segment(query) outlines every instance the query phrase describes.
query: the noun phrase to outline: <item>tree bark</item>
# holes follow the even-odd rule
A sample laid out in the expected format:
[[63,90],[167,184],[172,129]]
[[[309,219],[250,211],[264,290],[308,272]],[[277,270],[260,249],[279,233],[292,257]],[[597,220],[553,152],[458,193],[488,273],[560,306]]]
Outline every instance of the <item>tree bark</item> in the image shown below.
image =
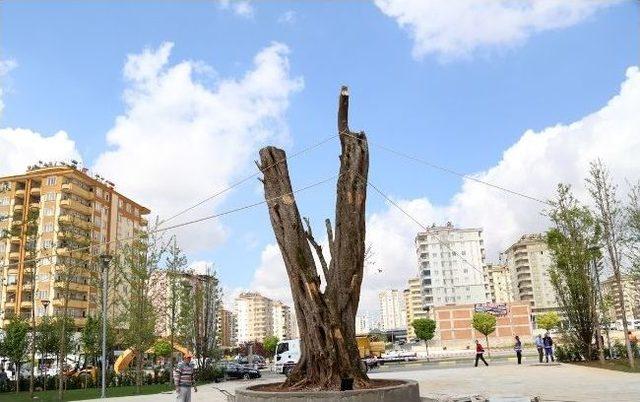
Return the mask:
[[305,230],[293,193],[284,151],[274,147],[267,147],[260,150],[261,169],[264,175],[263,181],[272,227],[284,260],[291,289],[300,333],[302,354],[300,360],[285,382],[283,386],[292,389],[340,389],[341,379],[352,378],[357,389],[368,386],[368,378],[361,368],[355,333],[355,316],[358,306],[364,265],[365,245],[365,208],[368,167],[368,147],[365,133],[352,133],[348,127],[348,109],[349,97],[347,88],[343,87],[339,98],[338,125],[342,153],[340,157],[340,173],[338,179],[335,218],[335,231],[331,230],[331,222],[325,222],[328,230],[331,259],[329,264],[322,264],[327,287],[321,292],[321,280],[313,257],[311,244],[318,253],[322,253],[310,230]]

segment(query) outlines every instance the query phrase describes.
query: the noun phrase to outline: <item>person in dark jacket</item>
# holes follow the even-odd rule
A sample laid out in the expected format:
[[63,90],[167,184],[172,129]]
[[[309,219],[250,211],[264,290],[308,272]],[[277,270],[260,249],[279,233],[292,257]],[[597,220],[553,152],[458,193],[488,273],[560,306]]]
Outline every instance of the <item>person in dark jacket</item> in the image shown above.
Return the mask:
[[488,365],[488,364],[484,358],[483,356],[484,352],[484,350],[482,346],[478,340],[476,340],[476,348],[475,367],[479,366],[478,365],[478,360],[482,360],[487,367]]
[[548,331],[547,333],[546,331],[543,341],[545,353],[545,360],[547,364],[549,361],[549,357],[551,358],[551,362],[554,362],[553,351],[553,341]]
[[520,340],[519,336],[516,335],[515,338],[515,344],[514,349],[516,353],[517,359],[517,364],[521,365],[522,353],[522,344]]

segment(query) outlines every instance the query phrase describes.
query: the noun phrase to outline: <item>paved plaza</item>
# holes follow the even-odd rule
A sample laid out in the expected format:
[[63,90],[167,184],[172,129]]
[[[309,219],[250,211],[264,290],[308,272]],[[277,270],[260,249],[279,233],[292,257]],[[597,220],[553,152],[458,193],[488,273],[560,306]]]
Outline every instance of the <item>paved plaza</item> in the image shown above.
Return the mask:
[[[370,375],[374,378],[410,379],[419,381],[421,395],[429,400],[446,400],[451,397],[461,397],[479,395],[495,398],[533,397],[538,396],[541,401],[557,402],[582,401],[640,401],[640,375],[564,364],[544,366],[503,364],[486,367],[469,367],[439,368],[378,372]],[[250,381],[230,381],[218,384],[205,385],[199,388],[199,392],[192,394],[192,402],[227,402],[226,396],[216,388],[232,393],[238,387],[250,384],[279,381],[284,377],[267,373],[262,379]],[[133,397],[113,398],[109,401],[128,400],[139,402],[159,402],[175,400],[175,394],[171,392]]]

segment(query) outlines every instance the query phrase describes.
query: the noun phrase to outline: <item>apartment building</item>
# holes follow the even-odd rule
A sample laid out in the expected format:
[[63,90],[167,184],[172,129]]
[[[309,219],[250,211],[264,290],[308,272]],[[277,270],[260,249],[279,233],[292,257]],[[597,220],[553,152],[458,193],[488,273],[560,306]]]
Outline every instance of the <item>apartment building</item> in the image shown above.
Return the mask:
[[487,263],[484,268],[485,270],[485,280],[489,290],[491,301],[495,303],[509,303],[515,300],[514,296],[510,273],[508,267],[503,264],[499,264]]
[[407,325],[406,319],[406,315],[403,296],[397,289],[392,289],[388,290],[385,290],[379,293],[381,328],[384,331],[399,329],[405,329]]
[[[70,287],[67,315],[72,316],[78,328],[83,326],[87,315],[94,313],[97,306],[95,281],[98,271],[99,255],[106,252],[113,253],[118,241],[131,241],[135,232],[146,229],[148,209],[117,192],[114,184],[77,166],[75,163],[42,163],[28,168],[25,174],[4,177],[0,178],[0,232],[4,234],[0,239],[0,260],[2,285],[0,292],[0,323],[5,324],[7,319],[15,313],[29,319],[32,314],[32,300],[35,300],[35,314],[37,319],[45,315],[61,314],[64,301],[62,286],[68,282]],[[123,286],[111,292],[126,293],[127,289]]]
[[[623,296],[625,307],[624,314],[628,320],[640,320],[640,280],[627,275],[622,277],[621,281],[623,292]],[[623,315],[622,305],[620,301],[619,292],[619,287],[613,275],[601,283],[602,293],[605,299],[610,301],[610,307],[607,313],[611,321],[622,321]]]
[[408,339],[411,339],[415,338],[415,331],[412,325],[411,325],[414,320],[424,318],[429,318],[429,311],[423,307],[421,289],[421,280],[418,276],[417,278],[412,278],[408,280],[408,287],[403,292],[404,302],[406,313],[407,335]]
[[262,342],[266,336],[274,335],[282,339],[289,339],[293,337],[297,331],[293,327],[290,307],[280,302],[271,299],[254,292],[245,292],[236,297],[234,311],[236,317],[237,337],[238,344],[251,341],[255,341]]
[[372,327],[371,318],[367,315],[357,315],[355,319],[355,327],[356,335],[366,335],[371,331]]
[[291,308],[287,305],[279,301],[274,301],[272,306],[273,324],[273,335],[277,337],[281,340],[286,339],[291,339],[293,334],[292,325],[292,319]]
[[430,308],[452,304],[482,303],[489,300],[490,295],[485,286],[484,270],[485,252],[482,228],[455,228],[450,222],[443,226],[434,225],[426,231],[418,233],[415,239],[419,276],[421,280],[422,303],[425,308]]
[[[220,305],[215,295],[218,289],[218,281],[215,276],[207,274],[195,274],[187,272],[171,272],[164,270],[152,272],[149,279],[149,297],[152,301],[156,317],[155,332],[158,336],[169,337],[173,313],[176,320],[180,317],[182,305],[180,298],[185,292],[189,295],[191,303],[197,303],[199,331],[202,334],[209,334],[217,328]],[[171,297],[175,293],[175,300]],[[194,295],[202,295],[196,298]]]
[[526,234],[501,254],[501,260],[507,267],[511,280],[512,291],[515,301],[522,301],[530,304],[534,318],[539,314],[551,311],[558,311],[558,305],[555,290],[550,282],[549,269],[552,263],[552,256],[543,236],[539,234]]
[[218,332],[219,345],[224,348],[228,348],[236,346],[236,319],[235,315],[232,311],[221,308],[218,315],[218,324],[219,334]]

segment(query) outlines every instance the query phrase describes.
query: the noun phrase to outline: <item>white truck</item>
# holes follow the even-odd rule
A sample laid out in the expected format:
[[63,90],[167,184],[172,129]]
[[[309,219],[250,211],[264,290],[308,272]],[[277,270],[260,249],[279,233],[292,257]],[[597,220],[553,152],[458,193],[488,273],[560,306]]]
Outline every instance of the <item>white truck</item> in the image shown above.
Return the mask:
[[278,343],[276,349],[274,366],[273,370],[278,373],[284,374],[288,374],[298,362],[301,356],[300,339],[293,339],[289,340],[284,340]]

